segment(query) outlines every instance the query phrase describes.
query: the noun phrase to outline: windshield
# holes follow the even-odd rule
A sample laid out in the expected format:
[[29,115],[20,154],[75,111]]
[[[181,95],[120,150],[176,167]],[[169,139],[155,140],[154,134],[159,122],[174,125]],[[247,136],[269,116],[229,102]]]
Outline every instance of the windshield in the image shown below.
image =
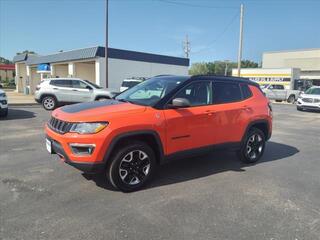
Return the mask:
[[116,100],[128,102],[140,105],[153,106],[173,90],[180,84],[188,79],[188,77],[161,77],[163,78],[155,77],[157,78],[152,78],[141,83],[120,94],[115,98]]
[[309,88],[305,93],[307,94],[320,95],[320,88]]
[[103,88],[94,83],[90,81],[86,80],[84,80],[84,81],[92,86],[97,89],[100,89]]

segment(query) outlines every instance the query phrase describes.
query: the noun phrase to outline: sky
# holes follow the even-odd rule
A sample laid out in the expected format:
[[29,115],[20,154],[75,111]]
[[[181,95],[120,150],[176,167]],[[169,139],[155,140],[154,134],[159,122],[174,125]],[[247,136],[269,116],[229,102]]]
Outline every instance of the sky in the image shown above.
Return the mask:
[[[181,57],[184,56],[182,44],[187,34],[189,37],[191,50],[190,55],[191,62],[203,62],[219,60],[227,60],[236,61],[238,49],[240,4],[244,3],[243,59],[261,62],[262,53],[266,51],[313,48],[320,48],[320,0],[185,0],[109,0],[109,47]],[[41,55],[53,53],[62,50],[69,50],[100,45],[105,46],[105,0],[0,0],[0,56],[11,60],[17,52],[28,49],[36,52]]]

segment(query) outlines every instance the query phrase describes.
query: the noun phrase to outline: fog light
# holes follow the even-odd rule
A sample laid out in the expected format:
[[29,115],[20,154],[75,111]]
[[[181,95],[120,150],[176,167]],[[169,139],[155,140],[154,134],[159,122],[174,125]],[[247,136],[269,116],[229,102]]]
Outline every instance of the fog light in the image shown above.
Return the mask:
[[70,144],[69,144],[72,151],[75,155],[82,155],[86,156],[88,155],[92,155],[93,152],[95,148],[95,144],[82,144],[76,143],[72,143]]

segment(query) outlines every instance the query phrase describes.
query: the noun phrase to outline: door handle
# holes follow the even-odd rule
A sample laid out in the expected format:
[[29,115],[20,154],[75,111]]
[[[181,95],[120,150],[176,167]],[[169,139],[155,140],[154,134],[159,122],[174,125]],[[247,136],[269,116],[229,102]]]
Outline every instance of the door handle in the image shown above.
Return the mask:
[[73,91],[77,91],[79,90],[73,89],[71,90]]
[[58,90],[58,88],[53,88],[54,90]]

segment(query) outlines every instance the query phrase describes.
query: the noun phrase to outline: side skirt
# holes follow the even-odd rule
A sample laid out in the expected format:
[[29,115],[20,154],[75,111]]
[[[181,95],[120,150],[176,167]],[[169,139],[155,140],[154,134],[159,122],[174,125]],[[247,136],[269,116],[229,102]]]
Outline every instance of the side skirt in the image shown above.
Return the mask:
[[241,142],[231,142],[229,143],[225,143],[221,144],[211,145],[199,148],[194,149],[190,149],[173,153],[168,155],[164,156],[162,163],[166,163],[177,159],[187,158],[194,157],[204,154],[211,153],[209,152],[225,149],[227,149],[231,151],[236,151],[240,149],[241,147]]

